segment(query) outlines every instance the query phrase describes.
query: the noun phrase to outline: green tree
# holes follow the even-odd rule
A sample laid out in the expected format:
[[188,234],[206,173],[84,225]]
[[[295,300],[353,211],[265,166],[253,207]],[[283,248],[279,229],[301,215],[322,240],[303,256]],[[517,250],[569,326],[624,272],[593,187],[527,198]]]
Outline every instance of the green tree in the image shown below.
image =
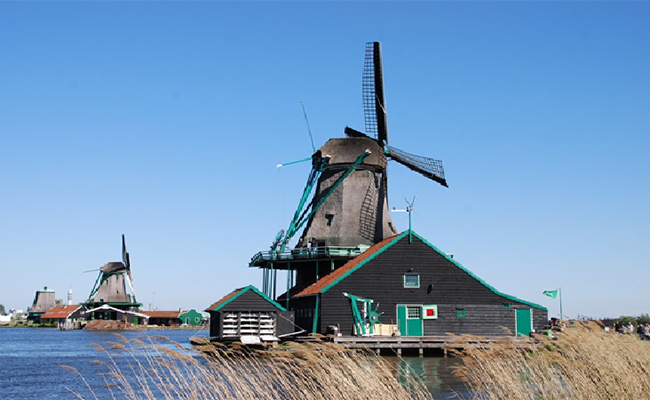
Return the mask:
[[637,322],[640,324],[646,324],[646,323],[650,324],[650,315],[646,314],[642,314],[638,317],[637,318]]
[[5,308],[3,304],[0,304],[0,315],[2,315],[6,314]]
[[623,324],[626,325],[630,322],[634,325],[638,325],[636,321],[636,318],[631,316],[620,316],[617,320],[618,322]]

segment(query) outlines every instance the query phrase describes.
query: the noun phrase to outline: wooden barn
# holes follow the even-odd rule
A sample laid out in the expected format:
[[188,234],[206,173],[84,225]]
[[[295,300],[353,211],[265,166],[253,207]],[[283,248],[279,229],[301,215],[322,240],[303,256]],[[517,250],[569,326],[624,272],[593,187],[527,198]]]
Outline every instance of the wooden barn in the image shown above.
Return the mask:
[[354,334],[353,300],[344,293],[364,299],[372,300],[378,314],[378,322],[385,324],[396,324],[401,336],[434,336],[448,333],[481,335],[485,336],[526,335],[544,328],[547,323],[547,308],[500,292],[413,231],[407,231],[383,240],[337,269],[296,293],[290,299],[290,308],[295,312],[297,325],[311,328],[312,332],[326,333],[329,327],[336,326],[344,336]]
[[293,314],[251,285],[235,290],[204,310],[210,314],[210,338],[218,340],[242,340],[242,337],[255,337],[263,341],[274,341],[294,332]]

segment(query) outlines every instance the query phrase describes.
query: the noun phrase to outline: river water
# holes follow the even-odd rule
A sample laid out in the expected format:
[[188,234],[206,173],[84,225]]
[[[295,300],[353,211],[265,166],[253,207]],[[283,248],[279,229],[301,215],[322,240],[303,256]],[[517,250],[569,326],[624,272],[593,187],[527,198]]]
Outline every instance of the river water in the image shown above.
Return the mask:
[[[72,399],[76,398],[67,388],[75,389],[83,392],[84,384],[80,376],[59,366],[64,365],[77,369],[83,376],[91,387],[95,388],[103,386],[103,378],[98,374],[106,372],[106,367],[91,362],[102,357],[91,344],[103,344],[108,341],[117,341],[114,333],[81,330],[61,331],[50,328],[0,328],[0,399],[17,399],[21,400],[44,399]],[[436,399],[447,399],[458,398],[457,394],[468,397],[462,382],[453,376],[451,368],[459,363],[458,359],[435,357],[407,357],[403,358],[387,357],[390,362],[397,364],[405,363],[418,373]],[[125,331],[119,332],[129,339],[141,337],[145,335],[163,335],[176,342],[189,346],[188,338],[195,335],[197,331],[187,330]],[[105,398],[98,392],[99,399],[110,398],[107,393]],[[205,331],[199,334],[207,335]]]

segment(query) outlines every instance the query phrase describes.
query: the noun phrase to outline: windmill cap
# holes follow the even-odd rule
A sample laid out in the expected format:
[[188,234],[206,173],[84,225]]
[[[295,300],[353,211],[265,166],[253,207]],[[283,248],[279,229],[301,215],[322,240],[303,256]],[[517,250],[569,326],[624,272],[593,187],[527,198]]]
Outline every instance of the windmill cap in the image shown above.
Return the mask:
[[386,159],[383,150],[377,142],[371,138],[334,138],[325,143],[319,150],[323,154],[327,154],[331,156],[328,166],[354,163],[359,157],[366,152],[370,153],[362,163],[362,165],[386,168]]

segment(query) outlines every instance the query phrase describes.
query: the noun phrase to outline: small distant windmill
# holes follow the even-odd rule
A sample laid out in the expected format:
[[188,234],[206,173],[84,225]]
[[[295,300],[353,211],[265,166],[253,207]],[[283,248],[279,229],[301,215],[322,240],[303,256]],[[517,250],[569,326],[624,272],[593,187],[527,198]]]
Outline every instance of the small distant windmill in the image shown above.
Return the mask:
[[[388,145],[388,135],[380,42],[373,42],[366,45],[364,69],[362,82],[363,106],[365,118],[366,134],[346,126],[345,131],[346,137],[331,139],[315,152],[312,158],[312,170],[299,205],[290,226],[278,242],[282,250],[300,227],[305,226],[301,237],[303,243],[312,243],[318,246],[348,246],[371,245],[397,233],[391,220],[387,202],[387,159],[393,160],[447,188],[442,161],[412,154]],[[316,192],[311,202],[306,201],[315,186]]]
[[90,308],[102,304],[106,304],[121,309],[125,309],[136,308],[140,306],[136,299],[131,271],[131,267],[129,254],[126,249],[125,236],[122,235],[122,262],[110,262],[99,268],[99,274],[85,304]]

